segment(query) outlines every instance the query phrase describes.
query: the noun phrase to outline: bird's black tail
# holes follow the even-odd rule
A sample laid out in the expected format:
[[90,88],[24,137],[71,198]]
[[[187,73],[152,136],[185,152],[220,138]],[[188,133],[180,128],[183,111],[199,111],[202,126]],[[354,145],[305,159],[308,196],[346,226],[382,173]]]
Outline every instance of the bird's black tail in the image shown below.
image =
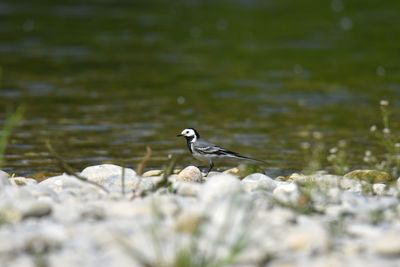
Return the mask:
[[224,151],[226,156],[235,158],[249,160],[258,162],[266,164],[268,163],[266,162],[265,161],[253,158],[241,155],[235,152],[226,150]]

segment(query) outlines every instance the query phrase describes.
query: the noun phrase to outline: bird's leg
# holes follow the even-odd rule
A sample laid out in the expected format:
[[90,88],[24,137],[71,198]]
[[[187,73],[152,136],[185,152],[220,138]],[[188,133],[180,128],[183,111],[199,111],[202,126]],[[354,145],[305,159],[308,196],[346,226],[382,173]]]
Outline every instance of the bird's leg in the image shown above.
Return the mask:
[[212,169],[214,165],[212,160],[210,158],[209,163],[209,167],[205,175],[206,178],[207,176]]
[[202,166],[197,165],[196,167],[202,172],[205,172],[207,168],[208,167]]
[[201,170],[204,170],[204,166],[196,165],[197,168]]

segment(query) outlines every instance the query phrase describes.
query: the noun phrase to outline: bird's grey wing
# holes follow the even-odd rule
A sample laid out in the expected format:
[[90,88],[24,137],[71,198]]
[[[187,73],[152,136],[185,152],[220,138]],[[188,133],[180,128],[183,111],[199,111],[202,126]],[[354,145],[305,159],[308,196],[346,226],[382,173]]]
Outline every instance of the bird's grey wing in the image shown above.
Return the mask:
[[208,142],[204,140],[200,139],[195,143],[194,148],[198,153],[203,154],[207,154],[212,155],[216,157],[228,157],[245,159],[259,161],[259,160],[247,157],[221,147]]
[[194,147],[199,153],[210,154],[218,154],[219,151],[223,151],[224,149],[218,146],[208,142],[200,139],[195,142]]
[[207,154],[214,157],[227,157],[243,159],[261,162],[265,163],[266,162],[260,160],[241,155],[237,153],[218,146],[201,139],[198,139],[193,146],[194,146],[195,151],[201,154],[207,155]]

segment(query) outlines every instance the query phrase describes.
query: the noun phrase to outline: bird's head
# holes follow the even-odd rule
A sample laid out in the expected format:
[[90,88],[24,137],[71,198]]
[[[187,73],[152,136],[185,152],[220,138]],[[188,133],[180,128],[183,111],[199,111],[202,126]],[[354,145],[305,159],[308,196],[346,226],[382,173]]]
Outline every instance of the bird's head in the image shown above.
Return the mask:
[[184,129],[181,133],[177,135],[178,137],[182,136],[189,140],[195,141],[196,140],[200,137],[200,136],[196,130],[192,128],[186,128],[188,129]]

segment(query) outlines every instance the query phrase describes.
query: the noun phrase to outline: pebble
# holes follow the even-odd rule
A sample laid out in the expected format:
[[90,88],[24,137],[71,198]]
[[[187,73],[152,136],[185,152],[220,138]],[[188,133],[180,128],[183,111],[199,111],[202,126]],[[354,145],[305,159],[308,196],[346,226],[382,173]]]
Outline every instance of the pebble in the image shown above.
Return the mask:
[[376,183],[377,184],[373,184],[372,188],[374,193],[377,195],[384,195],[386,190],[387,186],[386,184]]
[[203,177],[203,180],[206,181],[212,178],[214,176],[219,175],[222,173],[215,171],[210,171],[207,176]]
[[40,217],[45,216],[50,214],[52,210],[52,208],[51,204],[45,201],[40,201],[36,200],[25,204],[22,208],[21,206],[20,209],[24,218],[33,217]]
[[373,225],[371,225],[363,223],[353,223],[355,224],[350,224],[347,229],[347,232],[352,235],[355,236],[363,238],[375,238],[381,235],[382,234],[382,230],[380,228]]
[[298,224],[287,232],[285,235],[285,243],[289,250],[296,252],[302,252],[307,254],[312,255],[316,253],[322,253],[328,250],[330,243],[330,238],[328,233],[321,223],[310,219],[303,216],[298,217]]
[[226,174],[234,175],[235,176],[239,176],[240,172],[240,169],[237,167],[235,167],[224,171],[223,173]]
[[371,248],[374,252],[379,254],[383,256],[394,257],[400,257],[400,238],[399,240],[400,233],[400,229],[396,229],[382,234],[370,243],[371,247]]
[[396,182],[397,190],[400,191],[400,177],[399,177]]
[[244,178],[241,182],[244,188],[247,192],[251,192],[253,191],[260,190],[273,191],[277,186],[277,182],[271,178],[263,174],[259,173],[254,173]]
[[[144,178],[139,180],[135,179],[132,181],[126,184],[125,191],[125,193],[128,193],[133,191],[134,190],[138,190],[142,192],[147,192],[152,190],[156,188],[157,182],[158,184],[161,180],[160,177],[155,178],[157,179]],[[116,191],[118,191],[120,187],[121,189],[121,184],[118,184]]]
[[197,229],[202,220],[202,216],[200,213],[192,212],[186,212],[181,214],[177,217],[174,225],[174,229],[179,232],[181,232],[194,233]]
[[187,182],[177,182],[173,183],[173,189],[175,190],[176,194],[187,197],[195,197],[198,195],[201,188],[202,187],[198,184]]
[[206,202],[212,202],[224,198],[235,195],[243,191],[240,181],[237,177],[227,174],[220,174],[212,177],[214,178],[208,180],[201,189],[200,193],[200,197]]
[[2,170],[0,170],[0,177],[7,178],[11,177],[10,176],[8,173]]
[[10,185],[9,176],[9,174],[1,170],[0,171],[0,191],[5,187]]
[[358,192],[358,193],[362,192],[362,185],[360,181],[352,179],[346,178],[344,178],[339,181],[339,185],[342,189],[353,192]]
[[176,181],[195,182],[202,182],[203,177],[201,172],[197,167],[193,166],[188,166],[181,171],[176,178],[178,180]]
[[299,197],[299,194],[297,186],[295,183],[291,183],[281,182],[273,191],[273,195],[276,200],[286,203],[296,203]]
[[[110,192],[106,193],[97,187],[65,174],[49,178],[39,183],[20,177],[11,178],[0,171],[0,266],[37,266],[38,255],[45,255],[44,259],[49,266],[72,266],[79,265],[87,267],[112,266],[173,266],[187,250],[191,259],[205,259],[209,265],[218,265],[218,259],[230,258],[229,266],[256,266],[397,266],[400,255],[400,235],[399,210],[400,181],[393,183],[380,182],[372,184],[358,179],[347,178],[321,173],[311,175],[293,174],[281,181],[272,179],[263,173],[252,173],[241,180],[235,175],[213,171],[204,179],[199,169],[192,166],[172,175],[165,182],[158,169],[141,177],[130,169],[126,169],[125,194],[122,195],[121,166],[106,164],[87,168],[81,173],[106,187]],[[310,206],[310,210],[299,208],[299,204]],[[236,256],[230,257],[232,250]]]
[[159,176],[164,172],[161,170],[151,170],[144,172],[142,175],[142,177],[150,177],[155,176]]
[[307,178],[308,180],[309,178],[310,177],[302,174],[296,173],[294,173],[292,174],[287,177],[287,180],[300,182],[304,182]]
[[54,192],[58,197],[65,196],[73,194],[74,195],[79,195],[79,194],[83,195],[92,196],[95,192],[99,193],[100,192],[98,188],[88,183],[82,181],[73,176],[65,174],[62,175],[51,177],[42,181],[37,185],[42,189],[40,190],[46,191],[46,190]]

